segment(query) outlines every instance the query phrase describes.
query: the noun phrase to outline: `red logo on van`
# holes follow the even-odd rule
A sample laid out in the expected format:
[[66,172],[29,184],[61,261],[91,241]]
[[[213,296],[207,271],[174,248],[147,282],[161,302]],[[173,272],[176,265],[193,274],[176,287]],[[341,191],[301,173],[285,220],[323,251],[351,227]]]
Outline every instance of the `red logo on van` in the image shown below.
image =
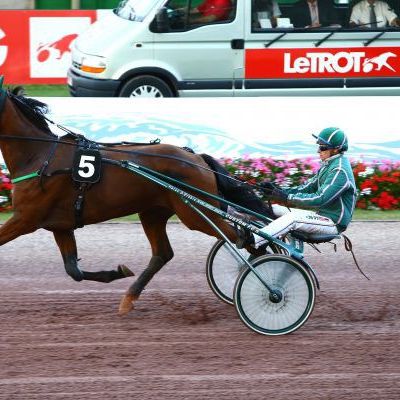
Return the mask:
[[366,59],[363,63],[363,68],[364,72],[369,72],[375,69],[375,70],[379,71],[383,68],[387,68],[393,71],[393,73],[397,71],[388,63],[388,59],[393,57],[397,57],[395,53],[390,52],[386,52],[376,57],[374,57],[370,59]]
[[400,75],[400,48],[338,48],[336,49],[264,49],[260,50],[252,49],[246,51],[246,79],[291,78],[332,78],[355,77],[387,77]]
[[46,62],[49,58],[53,57],[57,59],[61,59],[65,53],[70,52],[70,46],[72,42],[79,34],[69,34],[54,42],[40,45],[37,49],[37,60],[40,62]]

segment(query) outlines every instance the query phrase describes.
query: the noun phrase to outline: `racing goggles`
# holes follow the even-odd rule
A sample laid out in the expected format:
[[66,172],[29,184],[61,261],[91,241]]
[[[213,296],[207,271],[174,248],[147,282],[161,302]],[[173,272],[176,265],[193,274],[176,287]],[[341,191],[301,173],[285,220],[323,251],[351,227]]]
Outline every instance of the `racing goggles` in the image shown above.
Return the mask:
[[332,149],[336,148],[329,143],[329,142],[322,138],[317,136],[318,135],[312,134],[313,137],[317,139],[317,143],[319,146],[319,151],[324,151]]
[[318,150],[318,151],[322,151],[331,150],[332,148],[333,147],[329,147],[325,145],[319,145]]

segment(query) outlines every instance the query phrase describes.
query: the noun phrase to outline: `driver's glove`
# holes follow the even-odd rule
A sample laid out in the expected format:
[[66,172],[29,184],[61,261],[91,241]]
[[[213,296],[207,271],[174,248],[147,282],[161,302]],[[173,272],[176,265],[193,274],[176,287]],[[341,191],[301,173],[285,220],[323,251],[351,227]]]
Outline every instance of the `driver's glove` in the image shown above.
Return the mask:
[[272,183],[268,181],[262,181],[258,186],[262,188],[266,195],[271,195],[274,190],[277,189],[278,189],[277,186]]
[[271,197],[279,201],[286,203],[288,198],[288,194],[284,191],[280,189],[276,188],[272,190]]

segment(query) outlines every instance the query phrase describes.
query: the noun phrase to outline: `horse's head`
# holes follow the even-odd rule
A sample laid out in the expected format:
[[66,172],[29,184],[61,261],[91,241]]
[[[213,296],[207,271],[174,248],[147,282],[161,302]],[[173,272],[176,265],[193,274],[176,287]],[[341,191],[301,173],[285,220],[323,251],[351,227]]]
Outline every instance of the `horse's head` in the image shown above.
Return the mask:
[[33,98],[25,97],[24,90],[21,86],[7,89],[3,87],[3,78],[1,75],[0,80],[0,145],[2,154],[10,172],[22,167],[30,160],[35,160],[42,157],[42,153],[45,154],[50,144],[48,139],[53,140],[58,137],[49,128],[45,115],[48,110],[47,105]]
[[[25,97],[25,91],[23,87],[19,86],[7,89],[3,87],[4,76],[0,76],[0,115],[7,112],[5,106],[7,99],[11,101],[13,107],[8,110],[15,113],[14,118],[10,118],[10,120],[17,120],[19,126],[26,125],[28,121],[35,127],[39,129],[39,131],[32,129],[32,126],[27,126],[26,129],[19,129],[19,136],[25,132],[29,132],[31,136],[34,130],[36,131],[35,136],[40,135],[44,133],[47,136],[54,136],[49,127],[45,115],[48,111],[48,105],[33,98]],[[14,133],[15,131],[12,127],[8,126],[6,130],[10,133]]]

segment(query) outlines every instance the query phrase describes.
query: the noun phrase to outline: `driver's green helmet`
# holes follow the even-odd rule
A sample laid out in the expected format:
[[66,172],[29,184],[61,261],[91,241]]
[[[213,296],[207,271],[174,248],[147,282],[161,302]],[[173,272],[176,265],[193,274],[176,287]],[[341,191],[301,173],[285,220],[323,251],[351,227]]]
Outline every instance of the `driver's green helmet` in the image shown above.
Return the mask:
[[341,151],[348,151],[348,140],[346,134],[340,129],[336,127],[330,127],[324,129],[320,132],[318,136],[313,135],[317,140],[317,144],[324,146],[330,149],[338,149]]

